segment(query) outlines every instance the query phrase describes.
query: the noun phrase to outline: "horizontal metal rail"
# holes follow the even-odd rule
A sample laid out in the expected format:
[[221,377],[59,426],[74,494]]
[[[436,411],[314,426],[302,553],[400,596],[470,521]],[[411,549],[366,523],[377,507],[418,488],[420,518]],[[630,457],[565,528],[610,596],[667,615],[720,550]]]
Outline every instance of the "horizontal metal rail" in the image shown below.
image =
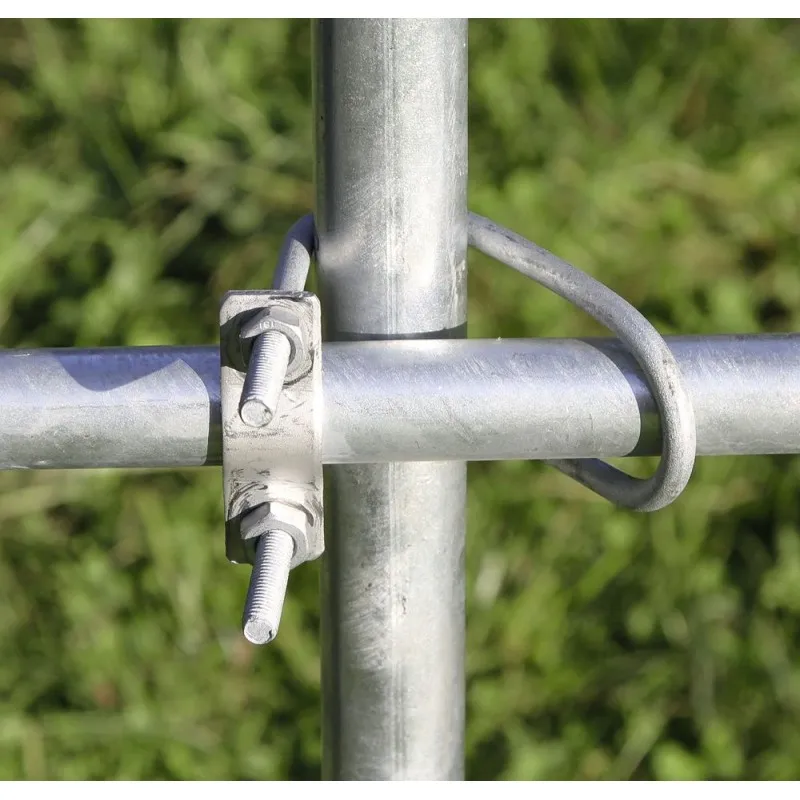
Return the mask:
[[[392,341],[324,344],[323,355],[324,420],[323,455],[324,463],[361,463],[395,461],[534,459],[607,457],[658,453],[660,434],[657,410],[639,369],[617,340],[507,340]],[[115,349],[3,351],[0,355],[0,468],[184,467],[220,464],[219,354],[216,347],[152,347]],[[772,336],[673,337],[667,340],[686,382],[695,411],[699,454],[771,454],[800,452],[800,334]]]

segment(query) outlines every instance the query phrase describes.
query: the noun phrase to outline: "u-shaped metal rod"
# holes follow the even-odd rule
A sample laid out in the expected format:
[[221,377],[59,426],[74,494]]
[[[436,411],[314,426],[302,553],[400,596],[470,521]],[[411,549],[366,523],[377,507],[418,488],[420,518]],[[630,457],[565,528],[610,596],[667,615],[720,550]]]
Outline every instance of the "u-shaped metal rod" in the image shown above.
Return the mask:
[[[696,451],[696,435],[694,413],[677,364],[665,341],[648,320],[629,303],[602,283],[541,247],[479,215],[471,213],[469,217],[469,244],[485,254],[513,268],[582,309],[607,327],[626,345],[642,369],[660,412],[662,423],[662,456],[656,472],[648,479],[635,478],[598,459],[560,459],[545,461],[618,505],[642,511],[652,511],[666,506],[679,496],[691,477]],[[276,288],[301,290],[305,283],[314,251],[314,221],[312,215],[305,215],[291,228],[284,241],[273,284]]]
[[315,247],[315,226],[313,214],[307,214],[294,223],[287,233],[284,239],[273,279],[273,289],[288,291],[302,291],[305,287]]
[[696,451],[696,434],[694,412],[677,364],[665,341],[648,320],[628,302],[597,280],[537,245],[481,216],[470,213],[469,218],[469,244],[481,252],[517,270],[585,311],[612,331],[629,349],[644,373],[660,412],[662,424],[662,456],[656,472],[647,479],[635,478],[598,459],[561,459],[545,461],[612,502],[640,511],[653,511],[668,505],[680,495],[691,477]]

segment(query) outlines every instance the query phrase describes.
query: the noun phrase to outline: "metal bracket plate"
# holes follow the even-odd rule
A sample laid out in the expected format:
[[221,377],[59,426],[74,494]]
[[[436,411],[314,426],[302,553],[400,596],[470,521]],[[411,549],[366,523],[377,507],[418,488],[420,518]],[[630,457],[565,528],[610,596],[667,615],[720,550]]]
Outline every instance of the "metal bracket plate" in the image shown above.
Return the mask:
[[[220,310],[220,331],[222,451],[227,558],[234,563],[254,563],[254,540],[242,540],[241,518],[259,505],[272,501],[293,504],[305,508],[311,519],[311,532],[304,552],[298,547],[292,566],[319,557],[324,550],[323,535],[322,473],[321,452],[322,415],[321,318],[319,299],[309,292],[266,291],[233,291],[225,295]],[[249,427],[240,419],[239,408],[252,343],[241,339],[239,333],[243,325],[257,313],[275,304],[290,305],[297,312],[308,335],[307,344],[311,367],[305,374],[284,386],[275,415],[269,424],[260,428]]]

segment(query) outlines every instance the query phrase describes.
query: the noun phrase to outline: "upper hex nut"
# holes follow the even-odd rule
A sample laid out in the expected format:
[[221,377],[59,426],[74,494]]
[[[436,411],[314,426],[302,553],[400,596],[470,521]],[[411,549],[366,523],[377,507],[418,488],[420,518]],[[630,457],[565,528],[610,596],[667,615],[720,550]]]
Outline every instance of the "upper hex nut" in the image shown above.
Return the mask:
[[242,340],[256,337],[268,331],[277,331],[286,336],[291,345],[290,357],[285,379],[285,383],[290,383],[304,376],[311,368],[311,359],[309,349],[309,336],[304,319],[292,305],[290,300],[276,299],[271,302],[269,306],[256,313],[253,317],[243,324],[239,335]]

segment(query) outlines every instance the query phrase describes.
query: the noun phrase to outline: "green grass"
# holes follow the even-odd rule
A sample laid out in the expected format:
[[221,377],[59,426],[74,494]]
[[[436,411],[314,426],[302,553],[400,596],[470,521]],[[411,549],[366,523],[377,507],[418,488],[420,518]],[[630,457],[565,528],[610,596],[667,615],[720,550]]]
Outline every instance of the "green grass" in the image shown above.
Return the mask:
[[[473,778],[800,778],[800,462],[793,458],[701,459],[689,489],[672,508],[648,517],[618,511],[554,471],[529,463],[474,464],[470,469],[468,551],[468,775]],[[0,23],[0,332],[4,347],[212,343],[220,295],[228,289],[267,286],[283,230],[313,206],[308,23],[302,22],[106,22]],[[800,330],[800,25],[757,22],[480,22],[470,29],[470,202],[473,210],[495,218],[596,275],[636,304],[665,334]],[[0,474],[0,778],[316,778],[320,772],[318,565],[296,571],[279,638],[268,650],[248,647],[238,628],[248,571],[224,562],[220,474],[218,470]],[[578,336],[602,332],[590,319],[510,271],[476,255],[470,261],[471,336]]]

